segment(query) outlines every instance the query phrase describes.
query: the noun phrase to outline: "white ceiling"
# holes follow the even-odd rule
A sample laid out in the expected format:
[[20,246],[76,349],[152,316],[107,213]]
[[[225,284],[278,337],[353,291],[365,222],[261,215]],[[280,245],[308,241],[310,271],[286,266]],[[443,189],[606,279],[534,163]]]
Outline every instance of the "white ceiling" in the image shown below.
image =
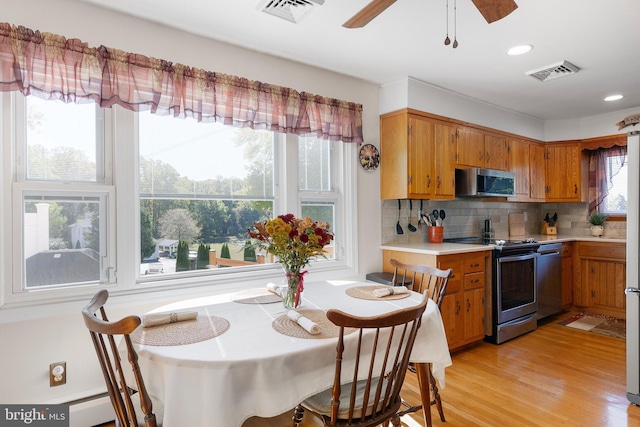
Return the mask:
[[[459,45],[456,49],[443,44],[447,31],[446,0],[399,0],[362,29],[346,29],[341,25],[370,1],[368,0],[325,0],[324,5],[315,7],[297,24],[257,11],[259,0],[77,0],[91,3],[197,34],[383,84],[410,76],[457,93],[542,119],[566,119],[586,117],[640,106],[640,0],[516,0],[519,8],[501,20],[488,25],[470,0],[449,0],[449,36],[452,41],[456,33]],[[542,82],[524,73],[566,60],[582,69],[574,75]],[[526,55],[514,57],[505,54],[508,48],[520,44],[532,44],[535,48]],[[604,102],[603,97],[616,93],[623,94],[625,98],[616,102]],[[456,31],[453,22],[454,1],[457,1]]]

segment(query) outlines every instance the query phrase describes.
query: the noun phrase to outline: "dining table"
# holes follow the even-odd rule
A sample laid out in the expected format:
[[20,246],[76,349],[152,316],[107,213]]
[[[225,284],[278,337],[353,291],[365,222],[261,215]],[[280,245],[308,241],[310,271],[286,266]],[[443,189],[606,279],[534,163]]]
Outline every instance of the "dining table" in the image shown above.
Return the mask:
[[[424,296],[412,291],[376,298],[374,290],[387,286],[366,282],[337,280],[305,281],[301,305],[296,311],[312,322],[320,332],[312,335],[288,316],[289,310],[284,307],[278,295],[265,288],[244,289],[237,292],[188,299],[159,307],[146,314],[143,319],[151,319],[152,315],[165,314],[176,321],[182,313],[187,320],[152,326],[141,324],[132,336],[147,389],[152,397],[163,402],[164,427],[205,426],[240,427],[245,420],[253,416],[273,417],[292,409],[305,399],[332,386],[336,359],[337,327],[327,320],[325,314],[328,309],[336,309],[359,316],[374,316],[419,304]],[[442,388],[445,384],[445,368],[452,364],[441,316],[436,304],[429,299],[410,358],[418,370],[423,404],[429,409],[429,382],[426,366],[431,363],[433,374]]]

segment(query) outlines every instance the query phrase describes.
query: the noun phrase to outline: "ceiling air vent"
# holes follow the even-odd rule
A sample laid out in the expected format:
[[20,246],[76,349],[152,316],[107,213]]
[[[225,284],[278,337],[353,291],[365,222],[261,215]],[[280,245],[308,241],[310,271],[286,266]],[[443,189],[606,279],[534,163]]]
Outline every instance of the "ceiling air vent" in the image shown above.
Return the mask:
[[543,68],[526,72],[526,74],[544,82],[550,80],[570,75],[577,73],[580,69],[567,61],[562,62],[544,67]]
[[262,0],[256,9],[265,13],[273,15],[294,23],[298,23],[313,7],[323,5],[324,0]]

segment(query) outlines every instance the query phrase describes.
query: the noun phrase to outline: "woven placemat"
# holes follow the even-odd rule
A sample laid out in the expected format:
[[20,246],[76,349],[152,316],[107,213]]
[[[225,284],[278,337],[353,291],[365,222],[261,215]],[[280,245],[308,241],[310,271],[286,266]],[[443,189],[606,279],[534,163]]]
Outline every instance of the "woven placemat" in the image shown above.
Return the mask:
[[158,346],[173,346],[190,344],[214,338],[222,334],[228,330],[230,325],[228,320],[214,316],[198,315],[197,319],[177,322],[168,324],[144,328],[140,325],[131,335],[132,341],[139,344]]
[[[320,333],[315,335],[310,334],[302,327],[288,317],[286,313],[273,320],[272,325],[274,330],[284,335],[296,338],[311,339],[316,339],[337,338],[340,328],[327,319],[326,314],[323,310],[303,309],[295,310],[305,317],[309,319],[318,325],[320,329]],[[353,328],[345,328],[345,334],[353,333],[357,330]]]
[[279,302],[283,301],[281,297],[263,288],[254,288],[241,291],[236,293],[231,296],[232,301],[240,303],[251,304],[266,304]]
[[385,285],[373,285],[371,286],[362,286],[352,287],[345,290],[346,294],[352,297],[360,299],[373,300],[390,300],[401,299],[409,297],[412,294],[409,292],[397,294],[393,294],[382,297],[376,297],[373,292],[378,289],[384,289],[388,287]]

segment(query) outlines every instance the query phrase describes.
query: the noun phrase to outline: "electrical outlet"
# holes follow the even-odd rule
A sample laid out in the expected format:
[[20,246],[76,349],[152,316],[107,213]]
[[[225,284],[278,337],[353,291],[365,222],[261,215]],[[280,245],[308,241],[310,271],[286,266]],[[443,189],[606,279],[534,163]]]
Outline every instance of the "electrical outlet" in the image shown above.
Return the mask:
[[58,362],[50,364],[49,374],[50,372],[50,387],[58,386],[61,385],[66,384],[66,362]]

